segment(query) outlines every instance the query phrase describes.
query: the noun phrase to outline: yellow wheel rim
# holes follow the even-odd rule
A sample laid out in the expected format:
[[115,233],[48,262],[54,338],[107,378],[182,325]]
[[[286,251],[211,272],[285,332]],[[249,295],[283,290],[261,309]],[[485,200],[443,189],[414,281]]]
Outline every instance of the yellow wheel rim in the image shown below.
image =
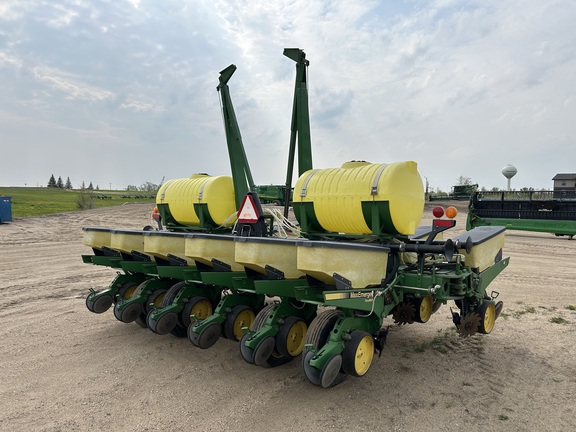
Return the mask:
[[255,312],[251,309],[244,309],[237,315],[234,321],[233,328],[233,332],[236,339],[239,340],[243,336],[245,332],[242,327],[251,327],[252,324],[255,318]]
[[212,306],[208,300],[201,300],[196,302],[191,309],[190,314],[191,321],[193,315],[195,319],[204,319],[211,315],[212,315]]
[[495,310],[495,306],[493,302],[491,302],[486,308],[484,313],[483,320],[484,327],[485,333],[490,333],[492,330],[495,324],[496,315]]
[[374,352],[374,339],[369,335],[367,335],[362,338],[358,344],[356,351],[354,364],[355,370],[358,376],[363,376],[367,372],[370,367],[373,358]]
[[164,297],[165,295],[165,293],[160,293],[156,298],[153,303],[156,308],[160,308],[161,305]]
[[286,348],[291,357],[295,357],[299,355],[303,350],[304,346],[304,342],[307,331],[307,326],[305,322],[299,320],[292,325],[288,333],[288,336],[286,342]]
[[427,322],[430,318],[432,314],[432,310],[433,306],[432,298],[429,296],[422,298],[419,309],[419,313],[420,321],[423,323]]
[[126,289],[123,294],[122,297],[123,300],[127,300],[131,298],[134,294],[137,288],[138,288],[138,284],[133,284]]

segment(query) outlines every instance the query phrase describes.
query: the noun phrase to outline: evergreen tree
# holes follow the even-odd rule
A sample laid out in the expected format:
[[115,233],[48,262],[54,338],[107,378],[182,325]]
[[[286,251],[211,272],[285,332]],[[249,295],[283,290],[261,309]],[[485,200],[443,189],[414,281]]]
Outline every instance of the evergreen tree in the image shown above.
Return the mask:
[[56,187],[60,188],[61,190],[64,186],[61,176],[60,178],[60,175],[57,181],[56,186]]
[[50,178],[48,183],[48,187],[56,187],[56,181],[53,174],[52,174]]
[[67,177],[67,180],[65,185],[65,189],[71,190],[73,188],[72,185],[72,184],[69,177]]
[[88,187],[89,190],[93,190],[93,188],[94,190],[93,185],[91,181]]

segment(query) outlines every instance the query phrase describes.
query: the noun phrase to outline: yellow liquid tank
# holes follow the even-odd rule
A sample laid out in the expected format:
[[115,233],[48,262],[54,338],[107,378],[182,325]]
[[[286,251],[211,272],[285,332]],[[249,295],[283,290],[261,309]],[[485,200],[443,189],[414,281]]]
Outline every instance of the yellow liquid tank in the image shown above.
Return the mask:
[[313,206],[313,216],[309,210],[306,215],[326,231],[340,233],[365,235],[373,233],[381,234],[373,230],[374,224],[372,219],[376,213],[371,209],[376,205],[380,222],[380,230],[389,234],[412,235],[419,223],[424,209],[424,191],[422,181],[417,169],[417,163],[412,161],[384,164],[373,164],[365,162],[347,162],[340,168],[336,168],[306,171],[298,180],[295,186],[293,200],[296,215],[302,225],[300,206]]
[[163,184],[157,194],[156,201],[158,205],[167,204],[171,214],[178,223],[189,226],[196,226],[200,225],[200,220],[194,208],[194,203],[203,203],[207,204],[209,215],[218,226],[225,223],[230,218],[229,224],[234,224],[235,217],[229,218],[236,213],[234,190],[232,178],[228,176],[211,176],[200,174],[195,174],[189,178],[175,179],[170,180]]

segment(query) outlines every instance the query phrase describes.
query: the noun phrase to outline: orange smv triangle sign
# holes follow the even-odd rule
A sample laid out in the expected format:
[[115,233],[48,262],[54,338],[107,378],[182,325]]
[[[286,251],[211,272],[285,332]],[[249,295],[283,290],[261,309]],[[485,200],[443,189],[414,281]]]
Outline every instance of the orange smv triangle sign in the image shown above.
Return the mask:
[[254,201],[251,195],[245,195],[243,202],[238,213],[238,221],[241,223],[256,223],[259,219],[259,215],[256,208]]

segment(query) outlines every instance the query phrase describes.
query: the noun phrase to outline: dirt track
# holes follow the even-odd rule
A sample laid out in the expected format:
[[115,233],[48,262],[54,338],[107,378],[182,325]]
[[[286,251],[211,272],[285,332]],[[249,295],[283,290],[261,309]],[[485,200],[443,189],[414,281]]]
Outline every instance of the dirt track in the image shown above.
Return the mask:
[[[299,360],[275,369],[263,369],[243,362],[236,344],[223,338],[209,350],[196,349],[187,339],[156,335],[134,324],[124,324],[116,320],[111,311],[101,315],[90,313],[83,304],[88,288],[103,289],[116,273],[110,269],[83,264],[80,255],[91,251],[82,244],[82,226],[140,228],[149,223],[149,205],[133,205],[33,218],[16,218],[12,223],[0,225],[0,351],[0,430],[69,431],[100,430],[137,431],[178,430],[221,431],[356,430],[435,431],[527,430],[572,431],[576,422],[576,312],[567,307],[576,304],[576,242],[546,234],[507,232],[505,256],[511,256],[510,265],[491,286],[505,303],[504,313],[491,334],[462,339],[455,336],[448,306],[443,306],[426,325],[392,326],[382,358],[376,359],[366,377],[352,378],[327,391],[307,384]],[[466,218],[463,211],[458,217],[460,231]]]

